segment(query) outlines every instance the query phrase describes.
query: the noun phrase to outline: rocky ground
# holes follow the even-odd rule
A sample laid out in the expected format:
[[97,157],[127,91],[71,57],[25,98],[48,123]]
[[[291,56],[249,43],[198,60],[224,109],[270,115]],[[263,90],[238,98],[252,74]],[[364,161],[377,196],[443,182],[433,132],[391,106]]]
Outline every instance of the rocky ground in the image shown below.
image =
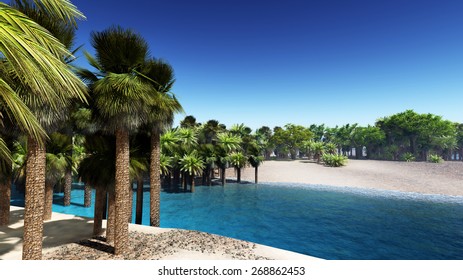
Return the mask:
[[157,260],[184,250],[209,254],[213,256],[216,255],[217,259],[258,260],[262,260],[269,259],[262,256],[257,255],[252,251],[257,246],[253,243],[201,232],[196,231],[178,230],[169,231],[157,234],[152,234],[135,231],[130,231],[129,250],[128,254],[121,256],[117,256],[113,255],[113,247],[106,243],[103,238],[84,239],[78,242],[64,245],[57,248],[53,251],[44,255],[42,259],[49,260],[115,260],[119,259],[134,260]]

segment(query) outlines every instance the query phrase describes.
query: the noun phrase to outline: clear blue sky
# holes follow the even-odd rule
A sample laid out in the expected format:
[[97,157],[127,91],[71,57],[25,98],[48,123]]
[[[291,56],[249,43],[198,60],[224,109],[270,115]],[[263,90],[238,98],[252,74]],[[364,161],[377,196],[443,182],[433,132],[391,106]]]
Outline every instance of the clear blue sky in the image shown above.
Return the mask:
[[[229,126],[235,123],[243,123],[254,129],[264,125],[272,127],[292,123],[308,126],[313,123],[334,126],[348,123],[373,124],[377,118],[412,109],[420,113],[434,113],[452,121],[463,122],[463,1],[459,0],[297,0],[263,1],[242,0],[228,1],[200,0],[138,1],[102,0],[95,1],[73,0],[74,4],[87,16],[87,21],[80,22],[78,33],[78,44],[85,44],[84,49],[93,52],[89,41],[90,31],[100,31],[115,24],[134,29],[148,41],[152,56],[165,59],[174,67],[177,80],[173,90],[183,106],[187,115],[194,115],[200,123],[213,118]],[[82,56],[77,64],[86,64]]]

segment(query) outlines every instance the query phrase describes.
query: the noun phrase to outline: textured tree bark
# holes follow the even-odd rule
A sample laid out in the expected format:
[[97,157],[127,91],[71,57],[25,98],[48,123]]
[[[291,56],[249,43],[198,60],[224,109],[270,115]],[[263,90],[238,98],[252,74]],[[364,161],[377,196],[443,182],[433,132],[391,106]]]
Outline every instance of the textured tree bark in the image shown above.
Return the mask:
[[[88,185],[86,184],[84,188],[84,207],[88,207],[87,208],[91,206],[91,200],[92,188]],[[101,215],[102,217],[102,212]]]
[[46,158],[45,147],[41,146],[36,140],[31,137],[28,137],[28,151],[26,167],[27,167],[25,194],[24,232],[23,241],[22,259],[27,260],[38,260],[42,258],[43,219],[44,204],[45,196],[45,178]]
[[[1,183],[0,181],[0,226],[9,224],[10,212],[11,190],[11,175],[7,175]],[[12,167],[10,163],[6,168]]]
[[69,168],[66,168],[66,171],[64,179],[64,206],[70,206],[71,202],[71,198],[72,182],[72,171],[71,167],[67,167]]
[[127,216],[128,214],[128,223],[132,223],[132,219],[133,213],[132,215],[133,203],[133,186],[132,182],[130,182],[128,188],[128,199],[127,203],[128,209]]
[[116,220],[115,211],[115,193],[113,192],[109,192],[108,195],[108,215],[107,219],[106,236],[106,242],[110,244],[114,245],[115,239],[115,218]]
[[129,134],[127,130],[116,129],[116,145],[115,190],[115,232],[114,245],[115,255],[122,255],[126,253],[128,246],[128,195],[128,186],[130,182],[129,173],[130,156],[129,151]]
[[46,182],[45,187],[45,202],[43,216],[43,220],[46,221],[51,219],[52,215],[53,194],[53,187],[54,187],[52,183]]
[[[96,186],[95,203],[94,214],[94,218],[93,235],[95,236],[99,236],[103,234],[102,225],[103,215],[105,203],[106,195],[104,188],[100,186]],[[87,185],[86,188],[88,187]]]
[[161,189],[160,180],[160,136],[154,128],[151,134],[150,162],[150,226],[159,227],[160,225],[160,193]]
[[136,208],[136,215],[135,222],[136,224],[140,224],[142,223],[143,197],[143,178],[140,176],[141,177],[137,178],[137,189]]

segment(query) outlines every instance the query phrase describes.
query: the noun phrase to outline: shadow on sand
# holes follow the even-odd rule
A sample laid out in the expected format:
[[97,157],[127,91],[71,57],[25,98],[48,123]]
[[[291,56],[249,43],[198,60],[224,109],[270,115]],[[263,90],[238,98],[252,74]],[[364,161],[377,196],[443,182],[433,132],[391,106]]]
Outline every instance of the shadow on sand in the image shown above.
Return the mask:
[[[70,219],[51,220],[44,223],[43,240],[43,249],[54,247],[78,241],[92,236],[93,226],[93,219],[79,217],[69,216],[74,218]],[[19,251],[19,256],[21,256],[23,232],[24,230],[23,222],[24,216],[24,209],[15,209],[10,212],[10,225],[4,226],[0,226],[0,259],[5,259],[7,255],[13,251]],[[79,237],[76,237],[76,232],[79,232]],[[60,214],[53,213],[53,215],[58,215]]]

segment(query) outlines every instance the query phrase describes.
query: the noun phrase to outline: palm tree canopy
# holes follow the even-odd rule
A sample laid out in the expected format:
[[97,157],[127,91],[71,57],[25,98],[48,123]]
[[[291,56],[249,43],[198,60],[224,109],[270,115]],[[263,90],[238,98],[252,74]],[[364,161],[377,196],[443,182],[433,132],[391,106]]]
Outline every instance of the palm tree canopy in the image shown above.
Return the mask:
[[204,168],[204,163],[202,159],[199,156],[196,151],[194,151],[189,154],[185,154],[179,161],[181,167],[181,171],[186,172],[190,175],[198,175],[201,173]]
[[[15,87],[11,82],[16,81],[28,89],[31,94],[40,96],[53,110],[65,99],[72,97],[85,101],[86,89],[84,84],[74,75],[70,69],[60,58],[73,56],[59,40],[52,36],[50,32],[17,10],[3,3],[0,3],[0,52],[2,56],[0,68],[3,75],[0,79],[0,109],[10,118],[15,121],[20,129],[40,141],[45,133],[34,116],[17,95]],[[61,0],[48,0],[46,1],[34,1],[36,6],[51,16],[74,24],[76,18],[83,18],[82,14],[68,1]]]
[[147,59],[148,53],[148,44],[140,35],[129,29],[124,29],[119,26],[114,26],[100,32],[91,32],[91,43],[96,51],[96,59],[95,64],[97,62],[101,71],[108,73],[115,73],[117,74],[130,73],[137,69],[140,69]]

